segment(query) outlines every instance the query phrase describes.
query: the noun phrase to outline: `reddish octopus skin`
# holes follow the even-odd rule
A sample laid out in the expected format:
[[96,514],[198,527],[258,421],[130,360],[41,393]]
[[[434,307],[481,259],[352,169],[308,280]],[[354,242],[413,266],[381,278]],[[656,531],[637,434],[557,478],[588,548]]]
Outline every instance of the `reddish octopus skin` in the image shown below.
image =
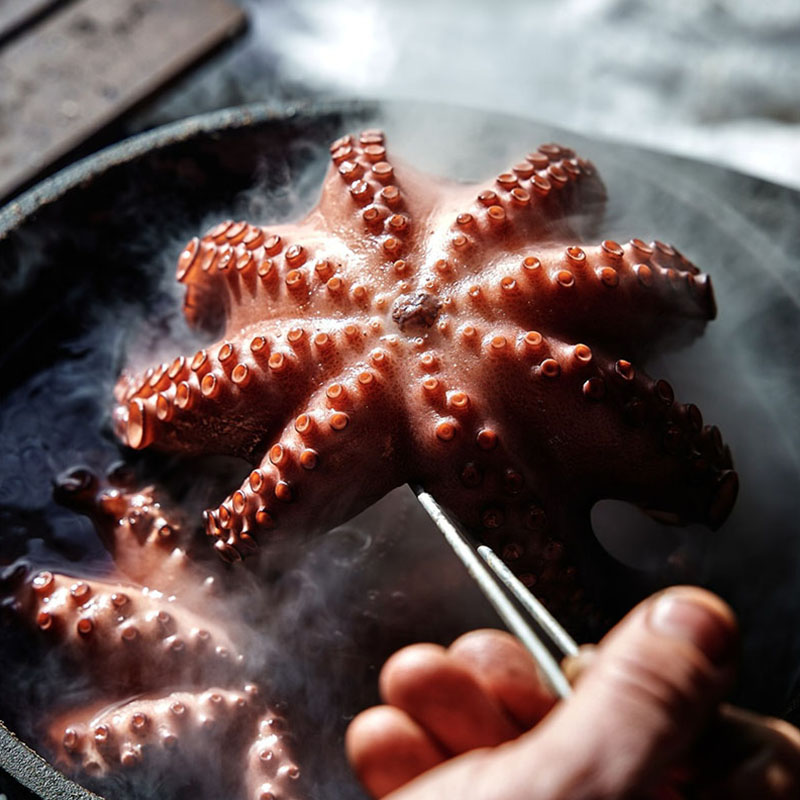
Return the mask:
[[254,800],[275,800],[292,797],[295,792],[294,785],[300,775],[300,770],[293,761],[284,720],[278,715],[267,713],[258,721],[258,736],[250,747],[247,754],[246,781],[248,796]]
[[190,741],[191,747],[216,754],[229,736],[233,727],[246,724],[254,716],[252,687],[237,691],[213,687],[201,692],[171,692],[163,696],[149,698],[137,697],[127,702],[104,708],[91,707],[66,714],[51,723],[49,732],[56,763],[73,771],[77,769],[95,776],[107,775],[116,770],[145,766],[148,758],[169,759],[170,753]]
[[204,350],[120,379],[116,388],[115,428],[127,445],[193,453],[224,452],[250,459],[256,467],[240,489],[205,514],[207,531],[223,559],[232,561],[256,551],[258,538],[271,528],[310,532],[333,526],[403,482],[419,483],[484,539],[548,599],[575,597],[575,563],[582,575],[611,566],[587,529],[590,507],[601,498],[623,498],[672,523],[697,521],[718,528],[734,504],[738,483],[729,450],[694,405],[678,404],[668,383],[651,379],[633,362],[665,340],[688,341],[716,314],[710,280],[672,246],[656,241],[582,243],[573,225],[599,219],[606,193],[593,165],[560,145],[544,145],[484,187],[443,182],[387,157],[383,133],[369,130],[334,142],[320,202],[300,224],[269,227],[226,221],[187,245],[178,260],[177,278],[186,286],[184,312],[197,325],[225,310],[227,325],[223,340]]
[[[231,765],[247,800],[262,800],[265,780],[272,777],[276,788],[272,800],[295,800],[305,794],[295,785],[300,772],[292,756],[282,718],[265,703],[256,684],[243,682],[247,664],[236,641],[237,626],[221,615],[212,595],[221,565],[215,560],[202,571],[185,554],[188,535],[175,514],[161,507],[152,490],[101,484],[88,470],[78,469],[60,478],[56,493],[61,501],[93,517],[101,535],[115,558],[115,570],[105,579],[79,578],[50,571],[37,572],[17,590],[15,608],[20,617],[78,670],[90,674],[96,699],[84,707],[61,711],[47,722],[47,744],[55,764],[76,775],[101,779],[122,771],[142,770],[149,775],[176,769],[176,757],[187,761],[183,768],[212,759],[212,763]],[[281,737],[268,763],[252,756],[254,749],[263,750],[266,731],[281,728]]]
[[167,594],[179,586],[183,598],[205,602],[209,594],[215,592],[221,576],[219,570],[207,565],[203,575],[198,575],[198,568],[186,553],[191,541],[191,526],[187,527],[175,510],[165,511],[157,500],[154,487],[136,488],[130,485],[130,480],[110,482],[101,486],[93,473],[80,467],[60,476],[56,488],[56,496],[64,504],[92,518],[101,537],[113,557],[115,570],[127,579]]
[[164,674],[177,684],[213,680],[241,666],[243,658],[220,623],[188,608],[177,601],[171,603],[161,592],[125,583],[76,578],[47,571],[37,574],[31,583],[29,614],[36,624],[72,661],[81,662],[99,684],[111,688],[143,689],[163,679]]

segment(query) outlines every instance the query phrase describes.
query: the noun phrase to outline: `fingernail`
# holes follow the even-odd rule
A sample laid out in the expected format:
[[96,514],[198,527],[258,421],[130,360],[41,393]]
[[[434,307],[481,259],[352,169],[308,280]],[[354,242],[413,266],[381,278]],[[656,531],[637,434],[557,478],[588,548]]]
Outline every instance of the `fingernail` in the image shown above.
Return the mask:
[[735,622],[731,613],[723,603],[710,595],[704,595],[694,590],[673,589],[665,592],[657,599],[650,612],[649,621],[652,628],[661,635],[690,642],[704,653],[711,662],[717,665],[722,665],[732,657],[735,641]]

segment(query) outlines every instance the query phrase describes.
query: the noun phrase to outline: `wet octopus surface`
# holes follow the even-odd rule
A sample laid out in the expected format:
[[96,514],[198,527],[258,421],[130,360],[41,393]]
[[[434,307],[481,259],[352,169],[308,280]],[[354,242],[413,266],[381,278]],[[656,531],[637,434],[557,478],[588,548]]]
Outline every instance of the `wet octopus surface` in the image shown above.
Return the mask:
[[578,606],[584,583],[615,568],[590,531],[589,510],[598,499],[617,498],[637,504],[661,520],[720,525],[737,496],[737,477],[718,430],[705,424],[697,407],[676,402],[669,383],[649,378],[635,362],[660,344],[688,341],[716,314],[710,280],[672,246],[656,241],[582,243],[577,229],[591,227],[601,216],[606,193],[593,165],[558,144],[544,145],[486,186],[447,183],[388,158],[383,132],[371,130],[335,141],[319,204],[298,224],[266,227],[227,220],[188,244],[178,260],[177,277],[186,287],[184,311],[191,324],[225,316],[225,337],[215,345],[118,380],[115,424],[127,445],[193,453],[224,452],[250,459],[256,467],[238,490],[206,513],[206,528],[221,556],[230,562],[252,554],[272,528],[295,533],[329,528],[405,481],[420,484],[500,553],[554,607]]

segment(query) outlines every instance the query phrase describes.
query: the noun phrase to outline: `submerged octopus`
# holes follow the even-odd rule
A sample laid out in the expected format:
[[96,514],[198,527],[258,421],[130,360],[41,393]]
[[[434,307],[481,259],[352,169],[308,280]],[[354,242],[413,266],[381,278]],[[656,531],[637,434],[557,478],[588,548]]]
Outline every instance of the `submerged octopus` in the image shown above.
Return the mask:
[[188,244],[177,261],[177,279],[186,286],[184,312],[189,322],[200,326],[226,319],[224,338],[212,346],[118,380],[115,428],[127,446],[189,453],[229,453],[248,460],[255,466],[241,487],[205,514],[206,529],[222,559],[233,562],[254,553],[272,528],[294,533],[331,528],[404,482],[418,483],[490,545],[554,607],[572,604],[591,575],[614,569],[592,533],[588,516],[595,501],[611,497],[636,504],[663,522],[721,524],[731,510],[739,482],[717,427],[706,426],[697,407],[676,402],[670,384],[648,377],[635,362],[660,343],[687,342],[716,314],[710,280],[673,247],[658,241],[582,243],[576,230],[600,220],[606,191],[593,165],[559,144],[545,144],[483,187],[435,179],[387,156],[384,133],[369,130],[334,141],[320,201],[299,224],[268,227],[227,220]]
[[[226,325],[221,342],[137,374],[124,373],[116,385],[115,429],[125,445],[191,454],[224,453],[247,459],[255,466],[241,487],[205,514],[205,529],[225,562],[253,555],[273,528],[295,535],[331,528],[406,481],[421,485],[507,561],[552,607],[575,608],[588,581],[612,568],[612,561],[592,535],[589,514],[594,502],[608,497],[630,501],[664,522],[722,524],[736,499],[737,477],[717,427],[706,426],[697,407],[676,402],[669,383],[648,377],[636,363],[659,345],[687,342],[716,314],[710,280],[673,247],[658,241],[583,243],[579,233],[601,218],[606,193],[593,165],[558,144],[544,145],[484,187],[436,180],[388,157],[382,132],[370,130],[334,141],[320,201],[301,223],[270,227],[227,220],[188,244],[178,259],[177,279],[186,286],[184,313],[194,326]],[[103,776],[123,768],[170,762],[182,741],[196,764],[212,751],[241,766],[246,796],[262,800],[298,797],[297,771],[278,716],[249,676],[235,625],[219,617],[209,596],[225,566],[201,567],[188,556],[180,528],[147,490],[98,485],[93,477],[76,472],[61,486],[72,504],[95,516],[114,556],[115,571],[100,580],[40,572],[17,593],[17,609],[97,683],[98,702],[61,715],[49,725],[57,762],[75,771]]]

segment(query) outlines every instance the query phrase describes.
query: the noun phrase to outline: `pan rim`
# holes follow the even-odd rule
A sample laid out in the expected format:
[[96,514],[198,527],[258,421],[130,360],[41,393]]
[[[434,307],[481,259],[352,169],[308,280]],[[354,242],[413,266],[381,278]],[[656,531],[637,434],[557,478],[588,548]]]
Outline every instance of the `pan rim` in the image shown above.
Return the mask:
[[0,720],[0,765],[4,771],[26,789],[43,798],[63,798],[63,800],[103,800],[100,796],[91,792],[69,778],[59,769],[48,761],[23,741]]
[[280,107],[264,102],[233,106],[180,119],[131,136],[97,151],[63,168],[12,199],[0,209],[0,242],[44,206],[59,200],[69,192],[114,168],[175,144],[187,141],[199,135],[218,133],[266,123],[288,123],[329,114],[363,114],[378,108],[378,101],[347,100],[309,101]]

